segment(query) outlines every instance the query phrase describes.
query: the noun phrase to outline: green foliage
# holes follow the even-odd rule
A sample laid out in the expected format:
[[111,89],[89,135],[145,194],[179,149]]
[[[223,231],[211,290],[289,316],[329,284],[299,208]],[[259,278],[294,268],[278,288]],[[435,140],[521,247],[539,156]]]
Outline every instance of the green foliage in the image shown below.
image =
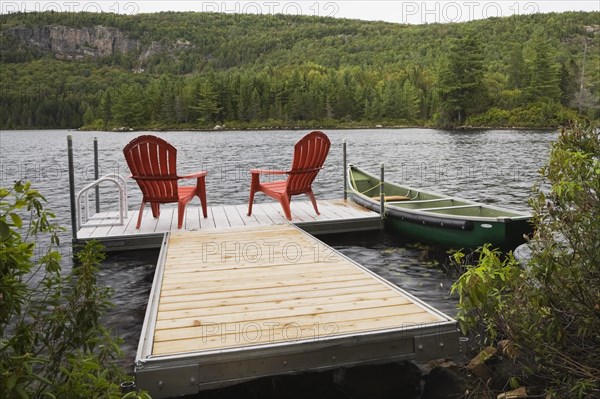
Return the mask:
[[[309,126],[321,122],[335,122],[334,126],[430,124],[461,125],[474,117],[474,125],[495,125],[497,110],[508,113],[515,126],[557,126],[563,118],[555,115],[556,104],[572,108],[591,119],[600,118],[600,33],[596,29],[599,13],[534,14],[453,24],[407,25],[319,17],[238,15],[199,13],[162,13],[133,15],[79,13],[19,13],[0,15],[0,67],[0,128],[69,128],[108,129],[124,126],[142,128],[211,128],[216,124],[276,127],[269,120],[283,121],[278,127]],[[71,61],[62,53],[53,53],[48,43],[31,44],[53,26],[92,29],[98,26],[119,30],[132,44],[125,52],[115,45],[112,54],[85,55],[95,47],[85,43],[74,47]],[[545,105],[544,114],[537,113],[539,104]]]
[[521,107],[517,107],[509,111],[507,110],[494,107],[485,112],[467,119],[467,126],[486,127],[550,127],[567,125],[571,120],[578,119],[577,111],[569,109],[558,103],[536,102]]
[[542,179],[534,188],[530,203],[533,209],[536,232],[530,243],[532,254],[526,267],[522,270],[510,255],[501,262],[498,254],[485,248],[477,266],[470,268],[457,282],[453,288],[461,294],[460,320],[462,326],[471,329],[483,328],[488,340],[509,339],[521,349],[522,357],[537,363],[537,369],[530,371],[548,382],[548,390],[558,397],[594,397],[600,393],[600,243],[597,236],[600,229],[600,136],[594,127],[573,126],[569,129],[562,130],[557,142],[553,144],[549,161],[541,171]]
[[[4,398],[117,398],[121,397],[118,383],[126,379],[124,373],[113,364],[120,353],[118,342],[100,322],[102,315],[111,307],[108,289],[96,285],[96,266],[104,258],[99,244],[89,243],[78,255],[79,264],[68,277],[61,274],[58,231],[62,230],[50,221],[55,216],[43,208],[44,197],[27,183],[16,182],[12,189],[0,188],[0,396]],[[28,224],[22,220],[27,215]]]
[[[453,285],[452,293],[456,292],[460,295],[458,320],[464,335],[470,330],[481,325],[485,328],[487,336],[493,342],[497,337],[499,328],[498,323],[510,309],[506,309],[506,303],[501,299],[509,293],[513,279],[518,278],[520,271],[519,265],[511,253],[503,257],[501,252],[496,249],[491,249],[489,243],[480,250],[478,263],[474,266],[469,266],[466,271]],[[461,251],[453,255],[455,263],[461,264],[463,259]]]

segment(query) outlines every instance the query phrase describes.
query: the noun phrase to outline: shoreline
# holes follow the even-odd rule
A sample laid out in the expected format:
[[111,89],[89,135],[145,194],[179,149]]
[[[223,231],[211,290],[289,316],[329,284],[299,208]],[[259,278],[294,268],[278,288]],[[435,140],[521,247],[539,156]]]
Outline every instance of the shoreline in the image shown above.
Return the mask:
[[374,126],[338,126],[334,127],[316,126],[277,126],[269,127],[265,126],[252,128],[235,127],[231,128],[226,127],[210,128],[136,128],[124,127],[109,129],[98,129],[84,126],[79,128],[44,127],[26,128],[12,128],[14,129],[1,128],[0,132],[5,131],[24,131],[57,130],[88,132],[123,133],[134,132],[232,132],[255,131],[294,131],[317,130],[395,130],[418,129],[457,131],[499,130],[503,131],[518,130],[545,131],[557,131],[562,126],[537,126],[533,127],[513,126],[464,126],[450,127],[415,125],[376,125]]

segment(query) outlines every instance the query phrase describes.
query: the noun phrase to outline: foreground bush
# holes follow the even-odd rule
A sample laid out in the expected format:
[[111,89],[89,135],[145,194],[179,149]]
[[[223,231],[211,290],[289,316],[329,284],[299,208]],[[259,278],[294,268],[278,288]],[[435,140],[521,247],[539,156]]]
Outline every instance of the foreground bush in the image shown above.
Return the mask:
[[[100,245],[89,243],[78,255],[79,264],[68,277],[61,274],[58,232],[61,230],[51,222],[52,214],[43,209],[44,197],[27,183],[16,182],[12,189],[0,188],[0,398],[121,398],[119,383],[127,379],[122,370],[114,366],[114,361],[121,353],[117,342],[99,320],[110,307],[109,290],[96,284],[96,267],[103,258]],[[29,217],[28,223],[22,222],[24,213]],[[127,397],[138,397],[138,393],[132,393]]]
[[477,265],[470,267],[452,288],[460,293],[459,320],[463,329],[482,333],[489,343],[502,339],[509,339],[519,350],[519,359],[525,363],[528,375],[544,385],[551,397],[600,397],[600,138],[597,130],[577,126],[562,130],[557,142],[553,144],[549,161],[541,171],[542,181],[534,187],[530,203],[533,209],[536,232],[530,244],[532,255],[525,268],[521,267],[510,254],[504,258],[499,252],[484,248]]

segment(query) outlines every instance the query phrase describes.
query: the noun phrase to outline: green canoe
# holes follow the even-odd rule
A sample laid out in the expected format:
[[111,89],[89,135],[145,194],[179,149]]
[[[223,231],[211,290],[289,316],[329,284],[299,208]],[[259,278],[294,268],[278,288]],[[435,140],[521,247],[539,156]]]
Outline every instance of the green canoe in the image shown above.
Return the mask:
[[[386,181],[384,185],[385,203],[385,228],[403,236],[424,242],[430,242],[454,247],[475,248],[487,243],[505,250],[510,250],[525,242],[524,236],[532,232],[529,214],[431,192],[424,191]],[[348,184],[352,200],[358,204],[379,213],[380,209],[380,179],[353,165],[349,165],[347,173]]]

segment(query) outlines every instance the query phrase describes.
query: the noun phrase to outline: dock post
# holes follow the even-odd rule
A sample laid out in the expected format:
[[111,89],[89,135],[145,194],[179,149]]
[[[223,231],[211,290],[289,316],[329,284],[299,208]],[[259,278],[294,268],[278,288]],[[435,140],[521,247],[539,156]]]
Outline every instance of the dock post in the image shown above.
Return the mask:
[[68,170],[69,182],[70,204],[71,216],[72,238],[73,242],[77,242],[77,219],[76,214],[77,210],[76,208],[75,185],[74,167],[73,154],[73,142],[72,135],[67,135],[68,149]]
[[[93,145],[94,147],[94,179],[95,181],[99,179],[99,170],[98,147],[98,141],[97,137],[94,137]],[[95,189],[96,213],[100,213],[100,190],[99,186],[96,186]]]
[[384,181],[384,163],[380,163],[380,208],[381,228],[383,229],[385,225],[385,202]]
[[347,165],[347,152],[346,139],[344,139],[343,142],[343,190],[344,188],[343,197],[344,201],[348,200],[347,199],[347,177],[346,173]]

